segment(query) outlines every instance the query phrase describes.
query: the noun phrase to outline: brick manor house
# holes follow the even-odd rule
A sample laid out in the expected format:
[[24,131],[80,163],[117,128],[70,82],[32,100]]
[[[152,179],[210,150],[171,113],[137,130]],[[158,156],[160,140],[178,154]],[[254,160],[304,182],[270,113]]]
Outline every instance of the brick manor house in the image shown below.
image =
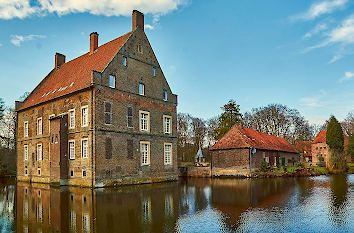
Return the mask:
[[144,15],[135,9],[132,14],[132,31],[98,47],[98,34],[94,32],[90,34],[90,52],[65,63],[65,55],[55,53],[55,67],[22,102],[16,102],[17,121],[17,181],[50,183],[57,185],[72,185],[96,187],[124,184],[146,183],[177,179],[177,153],[176,120],[177,96],[172,93],[151,46],[144,31]]

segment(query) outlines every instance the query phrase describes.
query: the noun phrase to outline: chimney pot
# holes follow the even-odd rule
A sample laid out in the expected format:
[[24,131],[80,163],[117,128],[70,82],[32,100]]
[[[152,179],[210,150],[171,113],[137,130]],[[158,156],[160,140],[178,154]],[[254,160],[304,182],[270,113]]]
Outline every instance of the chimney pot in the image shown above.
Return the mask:
[[93,53],[98,47],[98,38],[99,34],[96,32],[92,32],[90,35],[90,53]]
[[58,53],[56,53],[55,56],[55,68],[58,68],[65,63],[65,57],[66,59],[65,55]]
[[143,28],[141,29],[144,30],[144,14],[140,12],[137,10],[133,10],[132,15],[132,28],[133,32],[137,27]]

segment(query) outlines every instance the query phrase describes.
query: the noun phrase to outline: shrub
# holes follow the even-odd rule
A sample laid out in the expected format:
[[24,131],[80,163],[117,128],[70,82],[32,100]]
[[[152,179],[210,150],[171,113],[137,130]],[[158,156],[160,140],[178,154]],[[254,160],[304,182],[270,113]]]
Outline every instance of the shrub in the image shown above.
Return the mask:
[[297,165],[297,167],[299,167],[304,168],[304,164],[301,162],[300,161]]
[[265,171],[269,170],[269,167],[267,162],[263,161],[261,163],[260,169],[261,171]]
[[318,157],[320,158],[318,158],[320,162],[323,162],[324,161],[324,157],[320,156]]

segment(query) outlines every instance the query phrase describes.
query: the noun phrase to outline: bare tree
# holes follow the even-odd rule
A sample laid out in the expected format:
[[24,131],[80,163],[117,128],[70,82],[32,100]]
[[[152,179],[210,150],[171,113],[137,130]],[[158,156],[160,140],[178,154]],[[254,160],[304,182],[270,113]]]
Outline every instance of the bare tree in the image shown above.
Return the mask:
[[295,109],[291,109],[284,105],[278,104],[271,104],[264,107],[257,108],[253,108],[250,112],[245,112],[243,119],[243,125],[249,128],[252,128],[262,132],[289,140],[290,143],[294,143],[298,140],[312,140],[313,136],[313,130],[308,121],[304,117],[300,115],[299,111]]
[[354,134],[354,111],[353,111],[349,113],[348,114],[347,116],[341,124],[344,132],[346,135],[350,135]]

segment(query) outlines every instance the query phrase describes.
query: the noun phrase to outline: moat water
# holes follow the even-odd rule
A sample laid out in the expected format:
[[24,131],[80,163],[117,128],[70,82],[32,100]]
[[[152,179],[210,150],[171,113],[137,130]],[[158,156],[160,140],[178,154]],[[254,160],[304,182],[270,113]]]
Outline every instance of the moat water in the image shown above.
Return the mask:
[[0,232],[107,232],[111,233],[116,232],[354,232],[354,174],[346,176],[326,176],[299,178],[279,178],[250,180],[246,179],[181,179],[177,182],[93,190],[89,189],[68,187],[52,188],[46,185],[16,183],[14,179],[0,179]]

